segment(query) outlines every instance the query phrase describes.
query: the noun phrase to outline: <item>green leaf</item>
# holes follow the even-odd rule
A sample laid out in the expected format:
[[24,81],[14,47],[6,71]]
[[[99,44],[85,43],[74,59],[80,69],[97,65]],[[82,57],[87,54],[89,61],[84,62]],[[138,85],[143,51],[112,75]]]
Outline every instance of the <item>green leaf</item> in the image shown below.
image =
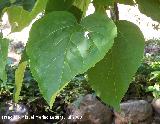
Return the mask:
[[47,14],[53,11],[64,11],[69,9],[72,5],[74,1],[75,0],[48,0],[47,5],[45,10],[45,14]]
[[7,63],[8,49],[9,41],[7,39],[3,39],[1,35],[0,36],[0,78],[2,81],[6,81],[6,76],[5,67]]
[[150,17],[154,20],[160,22],[160,0],[136,0],[137,4],[138,2],[138,7],[141,12],[146,15]]
[[93,0],[93,4],[95,8],[95,12],[106,14],[106,9],[109,9],[109,6],[113,6],[114,4],[114,0]]
[[67,11],[72,13],[77,19],[79,23],[81,19],[81,18],[85,16],[90,2],[90,0],[49,0],[46,7],[45,14],[47,14],[54,11]]
[[74,1],[75,0],[50,0],[47,2],[46,11],[45,9],[45,14],[52,13],[50,12],[57,11],[67,11],[72,13],[77,19],[79,23],[82,17],[83,13],[80,9],[73,5]]
[[12,4],[12,6],[22,6],[24,10],[31,11],[33,8],[37,0],[11,0],[13,1],[10,0],[10,1]]
[[99,97],[106,103],[118,109],[120,103],[122,98],[127,90],[130,83],[132,79],[132,77],[135,73],[141,62],[142,56],[143,58],[144,44],[144,39],[142,34],[138,27],[134,24],[126,21],[118,21],[117,24],[118,35],[111,50],[106,54],[105,58],[95,65],[95,67],[91,68],[88,72],[89,83],[90,83],[92,87],[96,92]]
[[60,90],[65,85],[76,75],[80,73],[83,73],[93,66],[104,57],[106,53],[111,47],[114,41],[114,37],[116,36],[116,27],[111,19],[110,19],[105,15],[101,15],[96,13],[87,17],[82,20],[80,24],[78,24],[75,18],[71,13],[58,11],[48,14],[41,19],[35,22],[32,27],[30,34],[29,41],[27,45],[27,54],[30,59],[30,63],[31,71],[34,77],[37,81],[42,94],[51,107],[55,97]]
[[23,0],[23,9],[28,11],[32,11],[32,9],[34,6],[36,2],[36,0]]
[[70,12],[71,12],[76,18],[78,22],[80,22],[83,16],[83,12],[78,8],[74,6],[71,6],[69,10],[67,11]]
[[31,23],[31,22],[38,14],[44,10],[47,2],[47,0],[37,0],[37,1],[34,7],[31,12],[29,12],[23,9],[22,7],[18,6],[13,6],[6,9],[8,10],[6,10],[8,14],[9,21],[11,25],[11,31],[14,32],[18,32],[20,31]]
[[24,75],[25,70],[27,65],[27,61],[20,63],[17,69],[16,68],[15,77],[15,85],[14,96],[14,100],[17,104],[18,103],[19,97],[20,94],[23,81]]
[[92,0],[74,0],[74,1],[73,5],[81,10],[83,14],[82,13],[83,17],[86,15],[86,12],[91,1]]

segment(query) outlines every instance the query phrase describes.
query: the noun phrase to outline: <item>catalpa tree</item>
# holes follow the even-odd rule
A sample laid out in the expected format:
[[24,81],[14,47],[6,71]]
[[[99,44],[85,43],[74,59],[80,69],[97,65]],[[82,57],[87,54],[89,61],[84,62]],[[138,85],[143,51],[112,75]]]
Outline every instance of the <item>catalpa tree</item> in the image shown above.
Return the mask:
[[[118,20],[118,3],[122,4],[133,5],[138,4],[139,10],[143,13],[155,20],[160,22],[160,0],[92,0],[94,1],[88,0],[0,0],[0,11],[1,16],[6,12],[8,16],[11,27],[11,32],[18,32],[27,27],[38,14],[42,12],[42,17],[33,23],[29,35],[28,41],[24,51],[23,52],[21,60],[15,74],[15,87],[14,98],[15,102],[18,102],[23,80],[25,69],[27,65],[30,67],[33,77],[38,83],[40,91],[44,98],[51,108],[56,97],[63,88],[77,75],[86,72],[88,75],[88,80],[90,85],[96,92],[99,97],[106,103],[118,109],[121,100],[127,90],[132,78],[141,62],[144,50],[144,38],[142,33],[138,27],[134,24],[125,20]],[[0,39],[0,78],[4,83],[6,80],[6,76],[5,67],[7,59],[8,47],[9,41],[1,36]],[[90,3],[93,3],[95,10],[93,14],[86,16],[87,9]],[[111,10],[112,14],[111,18],[107,17],[106,10]]]

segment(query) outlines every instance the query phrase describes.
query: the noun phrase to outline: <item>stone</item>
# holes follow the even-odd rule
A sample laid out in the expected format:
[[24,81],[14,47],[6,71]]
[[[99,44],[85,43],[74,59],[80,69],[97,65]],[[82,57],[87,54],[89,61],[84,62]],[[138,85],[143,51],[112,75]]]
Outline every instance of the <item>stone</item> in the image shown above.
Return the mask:
[[71,118],[73,119],[67,119],[66,122],[67,120],[66,124],[70,124],[74,123],[79,124],[112,124],[113,120],[113,113],[109,106],[102,104],[96,97],[91,94],[89,94],[85,96],[84,97],[80,103],[78,108],[77,106],[76,108],[76,106],[72,104],[73,105],[68,106],[67,111],[67,118],[72,116],[71,115],[79,117],[77,118],[79,119],[74,118],[76,119]]
[[152,104],[153,109],[155,113],[156,115],[157,113],[160,117],[160,98],[158,99],[153,99]]
[[115,112],[115,124],[126,124],[130,123],[135,124],[151,124],[152,122],[152,116],[153,112],[151,104],[146,101],[142,100],[133,100],[131,101],[131,100],[120,104],[120,112]]
[[154,118],[154,119],[152,123],[153,124],[160,124],[160,116],[155,115]]

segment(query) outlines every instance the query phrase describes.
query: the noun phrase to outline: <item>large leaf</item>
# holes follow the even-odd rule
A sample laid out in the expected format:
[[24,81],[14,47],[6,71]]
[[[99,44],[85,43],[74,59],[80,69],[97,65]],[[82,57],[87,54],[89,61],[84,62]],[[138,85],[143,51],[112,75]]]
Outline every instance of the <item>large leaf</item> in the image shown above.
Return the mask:
[[27,45],[27,53],[30,59],[30,65],[32,73],[35,78],[38,82],[41,91],[44,97],[51,107],[53,105],[54,99],[56,95],[63,86],[67,84],[76,74],[83,73],[93,66],[104,57],[106,53],[111,47],[113,43],[114,39],[116,35],[116,27],[112,21],[106,15],[94,14],[87,17],[82,20],[80,24],[78,24],[75,18],[71,13],[58,11],[57,12],[53,12],[47,15],[33,24],[30,34],[29,41]]
[[7,8],[6,12],[7,11],[9,19],[10,25],[11,23],[12,32],[16,32],[20,31],[31,23],[31,22],[38,14],[44,10],[47,2],[47,0],[37,0],[37,2],[36,2],[34,7],[31,12],[29,12],[23,9],[23,7],[17,6],[12,6],[8,8]]
[[25,61],[21,63],[20,64],[16,70],[15,75],[15,84],[14,97],[14,101],[17,103],[18,102],[21,89],[23,81],[24,75],[25,70],[27,65],[27,61]]
[[7,39],[3,39],[1,35],[0,36],[0,78],[1,80],[6,81],[6,76],[5,67],[7,63],[8,49],[9,41]]
[[95,65],[95,67],[91,68],[88,72],[88,74],[89,82],[98,95],[103,101],[112,106],[116,108],[118,108],[121,100],[127,90],[130,83],[132,79],[132,77],[135,73],[140,63],[143,56],[144,46],[144,40],[143,36],[141,32],[137,26],[129,22],[125,21],[118,21],[117,24],[118,35],[111,50],[109,51],[105,57],[105,58]]
[[36,2],[36,0],[10,0],[13,6],[14,5],[22,6],[24,10],[31,11],[34,6]]
[[144,14],[150,17],[154,20],[160,22],[160,0],[136,0],[136,1],[138,4],[139,10]]

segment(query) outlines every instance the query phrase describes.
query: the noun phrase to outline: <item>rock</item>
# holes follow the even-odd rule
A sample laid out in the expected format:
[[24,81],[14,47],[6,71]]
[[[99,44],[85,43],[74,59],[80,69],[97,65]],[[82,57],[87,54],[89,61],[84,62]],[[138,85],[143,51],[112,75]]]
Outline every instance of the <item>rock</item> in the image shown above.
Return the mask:
[[21,104],[17,104],[12,102],[8,102],[3,109],[3,115],[1,117],[3,121],[3,124],[23,124],[28,122],[26,121],[30,121],[26,119],[25,120],[25,116],[29,116],[28,110],[26,106]]
[[121,112],[119,113],[115,112],[115,124],[126,124],[130,123],[135,124],[151,124],[152,122],[152,117],[153,111],[152,113],[152,108],[151,103],[150,105],[147,101],[141,100],[136,100],[132,101],[128,101],[120,104]]
[[152,124],[160,124],[160,99],[153,99],[152,104],[152,105],[154,112],[154,120]]
[[156,114],[152,123],[153,124],[160,124],[160,116],[156,116]]
[[153,109],[156,115],[157,113],[160,117],[160,99],[153,99],[152,104]]
[[79,107],[77,107],[74,105],[73,104],[68,107],[67,110],[67,117],[71,117],[71,115],[76,116],[79,118],[77,119],[69,119],[65,120],[67,121],[66,123],[62,122],[65,124],[74,124],[72,123],[81,124],[112,124],[113,118],[113,113],[109,107],[104,105],[105,104],[103,104],[94,96],[90,94],[89,94],[85,96],[80,103]]

